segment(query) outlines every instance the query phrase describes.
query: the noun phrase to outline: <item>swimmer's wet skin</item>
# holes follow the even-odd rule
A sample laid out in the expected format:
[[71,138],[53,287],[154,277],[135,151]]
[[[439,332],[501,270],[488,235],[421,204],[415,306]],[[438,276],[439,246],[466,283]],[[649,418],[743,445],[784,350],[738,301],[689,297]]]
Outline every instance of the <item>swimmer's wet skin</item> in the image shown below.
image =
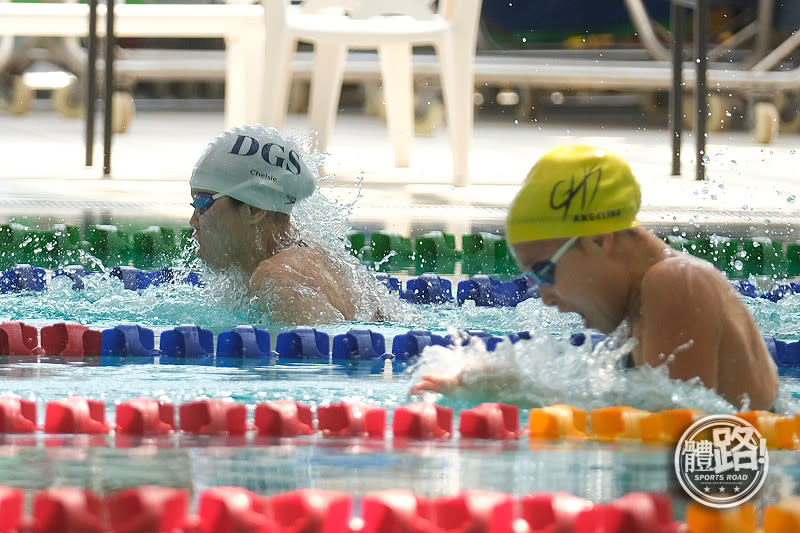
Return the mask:
[[[635,366],[666,364],[670,378],[685,380],[697,379],[738,408],[771,409],[778,393],[778,371],[768,352],[753,317],[723,274],[706,262],[670,248],[636,221],[641,198],[639,185],[627,164],[615,156],[592,146],[561,146],[542,157],[533,167],[511,205],[507,219],[507,237],[521,272],[532,272],[528,279],[538,280],[542,302],[565,312],[579,313],[587,327],[610,333],[625,321],[637,342],[631,356]],[[410,390],[412,394],[428,391],[450,393],[462,384],[460,378],[427,376]],[[496,379],[488,372],[485,380]]]
[[309,165],[304,152],[295,141],[272,128],[256,125],[227,130],[212,140],[195,165],[190,181],[194,212],[190,220],[198,246],[197,255],[214,271],[233,271],[245,280],[258,305],[275,321],[287,324],[323,323],[356,318],[356,296],[354,287],[343,278],[342,270],[325,250],[301,238],[290,217],[294,205],[311,196],[316,188],[316,171]]

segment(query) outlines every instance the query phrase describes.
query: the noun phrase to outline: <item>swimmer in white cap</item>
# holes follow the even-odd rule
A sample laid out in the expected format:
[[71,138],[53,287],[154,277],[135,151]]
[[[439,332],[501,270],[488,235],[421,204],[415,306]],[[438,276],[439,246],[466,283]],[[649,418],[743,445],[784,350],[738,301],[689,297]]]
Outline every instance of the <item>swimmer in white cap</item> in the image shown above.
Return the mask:
[[272,128],[250,125],[225,131],[210,143],[195,165],[190,182],[194,211],[190,221],[197,244],[197,255],[214,271],[237,269],[249,278],[249,289],[253,294],[268,293],[270,302],[269,315],[281,323],[311,323],[354,319],[357,311],[353,287],[346,282],[329,256],[321,249],[303,242],[289,218],[294,204],[311,196],[316,186],[315,176],[304,159],[304,153],[297,143]]

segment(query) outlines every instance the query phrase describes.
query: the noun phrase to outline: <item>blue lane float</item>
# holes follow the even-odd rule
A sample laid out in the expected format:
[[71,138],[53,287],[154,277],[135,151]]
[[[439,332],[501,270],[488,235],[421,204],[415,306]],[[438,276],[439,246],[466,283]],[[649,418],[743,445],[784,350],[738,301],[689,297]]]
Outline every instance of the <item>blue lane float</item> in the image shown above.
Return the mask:
[[375,275],[376,279],[382,283],[388,288],[390,292],[401,292],[401,283],[399,279],[395,277],[393,277],[386,273],[376,273]]
[[180,271],[170,268],[166,268],[155,271],[144,271],[133,267],[125,266],[113,267],[109,272],[110,276],[121,280],[125,289],[132,290],[141,290],[162,285],[166,283],[181,283],[201,286],[202,284],[200,277],[197,273]]
[[[124,324],[102,331],[100,354],[102,358],[123,358],[145,362],[153,362],[154,358],[163,354],[160,350],[155,349],[155,338],[153,330],[133,324]],[[114,363],[114,359],[107,359],[107,363]]]
[[[153,330],[134,324],[122,324],[100,332],[99,348],[71,353],[69,357],[92,357],[99,353],[103,366],[130,363],[154,363],[157,356],[161,363],[229,366],[275,364],[281,361],[334,362],[340,363],[371,362],[373,373],[382,371],[386,362],[390,362],[395,370],[414,362],[427,346],[453,346],[457,341],[463,346],[475,337],[485,344],[487,351],[494,352],[501,343],[508,341],[512,343],[531,339],[531,332],[524,331],[498,337],[485,331],[469,330],[459,337],[438,335],[428,330],[413,329],[393,337],[391,351],[386,352],[386,338],[380,333],[368,329],[354,328],[343,334],[336,335],[331,346],[329,334],[310,327],[300,327],[277,335],[275,351],[270,350],[270,333],[250,326],[240,326],[217,336],[216,353],[214,349],[214,334],[209,330],[193,325],[183,325],[161,333],[157,350]],[[784,341],[770,337],[764,337],[767,349],[779,369],[793,370],[800,367],[800,341]],[[575,346],[581,346],[589,342],[593,348],[606,337],[601,334],[588,335],[582,332],[573,334],[566,340]],[[33,340],[29,350],[36,350],[36,327],[15,323],[30,329]],[[0,348],[0,357],[10,355],[10,347]],[[43,326],[42,331],[43,345],[47,344],[45,332],[53,326]],[[68,329],[72,326],[82,328],[80,324],[60,324]]]
[[168,364],[176,362],[185,362],[191,360],[191,364],[213,364],[214,358],[214,337],[212,331],[193,325],[182,325],[161,333],[159,347],[162,353],[161,362]]
[[406,290],[400,293],[402,298],[413,303],[420,304],[445,303],[453,300],[452,293],[452,285],[450,281],[435,274],[426,273],[415,279],[409,279],[406,284]]
[[800,367],[800,341],[794,342],[786,342],[766,336],[765,340],[768,350],[779,368],[796,368]]
[[406,361],[418,357],[427,346],[435,345],[446,346],[447,342],[444,336],[434,334],[428,330],[418,329],[413,329],[406,333],[397,335],[393,338],[391,351],[393,355]]
[[[428,273],[407,280],[404,288],[400,280],[385,273],[375,273],[376,278],[392,292],[397,292],[401,299],[417,304],[446,304],[455,301],[459,306],[470,300],[477,306],[513,307],[526,299],[540,297],[537,288],[529,285],[524,276],[505,281],[486,275],[476,275],[457,283],[456,298],[453,298],[451,281],[436,274]],[[47,270],[26,265],[18,265],[14,268],[0,273],[0,293],[29,291],[38,292],[45,290],[49,279],[64,276],[72,278],[74,291],[85,288],[85,278],[90,275],[104,275],[98,272],[90,271],[79,265],[68,266],[48,273]],[[203,286],[199,273],[181,269],[167,268],[155,271],[147,271],[128,266],[118,266],[109,270],[107,276],[121,280],[125,289],[137,291],[170,283]],[[766,299],[775,302],[792,295],[800,293],[800,283],[787,280],[776,281],[770,289],[761,292],[754,284],[741,280],[732,280],[731,284],[743,296]]]
[[277,336],[276,343],[276,350],[280,358],[293,360],[298,359],[319,361],[323,360],[328,362],[329,354],[329,335],[325,333],[309,327],[298,327],[291,331],[282,333]]
[[538,297],[538,290],[534,287],[530,287],[524,277],[505,282],[487,275],[475,275],[466,280],[459,282],[457,286],[457,304],[462,306],[466,300],[473,300],[476,306],[488,306],[492,307],[515,306],[522,301],[532,297]]
[[13,269],[5,271],[0,274],[0,293],[18,292],[25,291],[42,292],[46,286],[46,272],[43,268],[38,268],[25,264],[15,265]]
[[55,270],[53,273],[53,279],[62,276],[67,277],[73,281],[72,290],[83,290],[85,286],[84,278],[92,273],[81,265],[70,265],[63,268]]
[[217,336],[217,364],[224,363],[240,363],[271,364],[278,354],[270,351],[271,340],[268,332],[249,326],[239,326],[230,331],[221,333]]
[[797,293],[800,293],[800,284],[796,283],[783,282],[774,284],[770,289],[760,296],[773,302],[777,302],[787,296],[790,296]]
[[347,333],[334,336],[332,346],[331,354],[334,361],[369,361],[380,358],[386,353],[385,346],[385,339],[382,334],[366,329],[351,329]]

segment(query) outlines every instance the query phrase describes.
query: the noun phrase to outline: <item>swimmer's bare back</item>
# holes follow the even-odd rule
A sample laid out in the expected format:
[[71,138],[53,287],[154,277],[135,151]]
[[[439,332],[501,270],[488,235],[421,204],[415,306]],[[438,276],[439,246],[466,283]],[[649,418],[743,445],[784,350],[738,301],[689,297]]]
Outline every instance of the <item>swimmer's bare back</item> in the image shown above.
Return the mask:
[[681,255],[668,258],[652,266],[643,278],[641,296],[641,314],[634,322],[634,334],[640,342],[634,350],[634,359],[637,364],[647,363],[655,367],[664,361],[663,355],[673,354],[673,359],[668,365],[670,377],[686,380],[699,377],[705,386],[712,388],[737,407],[741,407],[741,398],[747,393],[752,409],[769,409],[777,394],[778,383],[776,367],[768,353],[760,332],[750,312],[725,277],[710,264],[687,255]]
[[271,314],[281,322],[297,324],[331,322],[354,319],[356,310],[354,290],[337,270],[325,253],[306,246],[297,246],[278,253],[260,263],[250,279],[250,290],[255,294],[265,291],[271,291],[276,302],[271,309]]

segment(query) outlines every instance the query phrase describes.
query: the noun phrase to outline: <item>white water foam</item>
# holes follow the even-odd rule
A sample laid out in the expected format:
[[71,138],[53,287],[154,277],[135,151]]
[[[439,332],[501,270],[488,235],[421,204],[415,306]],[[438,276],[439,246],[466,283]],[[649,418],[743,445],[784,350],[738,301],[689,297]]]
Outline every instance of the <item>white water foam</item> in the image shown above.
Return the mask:
[[[626,405],[652,411],[679,408],[700,409],[710,413],[732,413],[737,411],[731,403],[701,384],[698,379],[687,381],[670,379],[665,364],[654,368],[647,365],[633,369],[624,369],[617,361],[632,350],[636,342],[629,334],[627,324],[623,323],[616,331],[592,348],[589,341],[578,347],[544,329],[532,330],[532,339],[500,343],[494,352],[488,352],[483,342],[476,338],[469,339],[465,345],[450,347],[432,346],[425,349],[419,362],[411,371],[415,384],[425,375],[449,377],[460,376],[462,385],[453,392],[454,397],[470,401],[489,401],[513,404],[523,407],[538,407],[556,404],[567,404],[588,410],[611,406]],[[782,412],[793,413],[800,411],[800,402],[793,398],[787,385],[782,383],[778,407]]]

